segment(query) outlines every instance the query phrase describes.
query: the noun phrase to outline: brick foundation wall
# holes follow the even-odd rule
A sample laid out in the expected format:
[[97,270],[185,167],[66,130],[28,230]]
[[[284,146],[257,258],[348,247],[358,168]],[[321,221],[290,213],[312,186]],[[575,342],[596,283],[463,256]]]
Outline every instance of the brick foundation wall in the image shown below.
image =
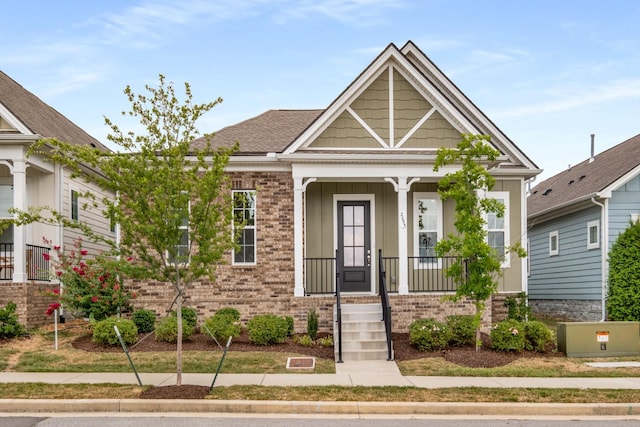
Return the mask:
[[53,318],[45,313],[50,303],[56,302],[56,298],[44,294],[49,290],[55,289],[59,285],[54,285],[44,282],[32,282],[22,283],[2,282],[0,285],[0,305],[5,306],[9,301],[13,301],[16,305],[16,312],[18,316],[19,323],[29,329],[53,322]]

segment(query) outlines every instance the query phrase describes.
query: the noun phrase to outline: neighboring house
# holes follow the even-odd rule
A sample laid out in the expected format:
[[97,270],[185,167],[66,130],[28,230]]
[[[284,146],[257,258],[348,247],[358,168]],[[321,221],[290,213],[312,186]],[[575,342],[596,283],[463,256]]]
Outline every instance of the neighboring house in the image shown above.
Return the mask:
[[[97,231],[101,231],[106,235],[115,235],[106,219],[97,213],[83,209],[81,195],[90,185],[81,180],[71,180],[69,171],[60,166],[45,162],[37,155],[27,156],[28,147],[37,140],[43,138],[54,138],[74,144],[90,145],[104,150],[108,149],[77,126],[4,73],[0,71],[0,218],[11,218],[10,207],[26,210],[30,207],[49,206],[75,220],[88,222]],[[49,265],[42,255],[49,250],[43,243],[43,236],[57,245],[71,246],[78,233],[74,230],[34,223],[26,226],[11,226],[0,235],[0,304],[12,300],[17,304],[20,321],[28,326],[39,324],[48,320],[45,316],[47,301],[40,293],[49,286]],[[86,242],[85,247],[90,250],[99,250],[98,246]]]
[[606,307],[608,264],[608,252],[620,233],[628,227],[631,220],[636,220],[640,214],[640,134],[594,156],[593,139],[590,158],[536,185],[527,199],[528,213],[530,272],[528,289],[529,303],[534,312],[576,320],[595,321],[606,319]]
[[[335,298],[336,270],[341,272],[342,303],[379,303],[379,254],[381,250],[392,307],[394,328],[405,332],[413,319],[429,317],[443,320],[448,314],[473,312],[472,304],[443,302],[442,297],[454,293],[455,285],[442,274],[449,260],[435,258],[434,244],[454,230],[454,202],[440,200],[436,185],[443,175],[459,166],[449,166],[436,173],[433,168],[437,150],[441,147],[455,148],[463,133],[490,134],[493,146],[501,153],[498,161],[487,166],[498,182],[486,195],[505,202],[505,218],[488,217],[490,239],[502,253],[505,247],[526,239],[526,182],[539,173],[540,169],[433,64],[411,41],[400,49],[391,43],[325,110],[269,110],[260,115],[218,131],[212,142],[214,146],[228,146],[238,140],[241,150],[231,158],[227,170],[232,179],[235,215],[247,219],[238,248],[217,270],[216,278],[209,283],[203,282],[189,291],[186,304],[198,309],[203,317],[226,305],[238,308],[245,320],[257,314],[268,313],[294,316],[297,329],[303,331],[308,310],[315,309],[320,315],[322,329],[330,328]],[[526,290],[526,260],[505,254],[495,306],[502,311],[504,296]],[[141,284],[136,303],[164,312],[174,296],[169,284]],[[492,323],[491,307],[485,319],[485,325]]]

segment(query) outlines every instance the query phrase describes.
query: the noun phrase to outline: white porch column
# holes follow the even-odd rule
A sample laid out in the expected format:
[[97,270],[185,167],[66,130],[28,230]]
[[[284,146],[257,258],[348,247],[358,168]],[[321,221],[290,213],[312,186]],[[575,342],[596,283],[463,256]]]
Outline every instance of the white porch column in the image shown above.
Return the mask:
[[304,220],[305,216],[304,197],[304,193],[308,184],[315,182],[317,178],[308,178],[305,182],[302,177],[294,177],[294,271],[294,279],[295,283],[294,290],[294,297],[304,297]]
[[[14,226],[14,246],[13,250],[14,264],[13,282],[20,283],[26,282],[27,278],[26,269],[26,226]],[[27,210],[26,185],[26,170],[27,166],[25,160],[14,160],[12,169],[14,190],[13,193],[13,207],[23,211]]]
[[294,278],[295,282],[294,293],[294,297],[300,297],[304,296],[303,268],[303,246],[304,242],[303,235],[303,191],[302,178],[294,178]]
[[407,183],[407,177],[399,177],[396,190],[398,194],[398,248],[399,264],[398,262],[399,274],[398,291],[399,295],[405,295],[409,294],[408,275],[408,232],[407,199],[408,188]]

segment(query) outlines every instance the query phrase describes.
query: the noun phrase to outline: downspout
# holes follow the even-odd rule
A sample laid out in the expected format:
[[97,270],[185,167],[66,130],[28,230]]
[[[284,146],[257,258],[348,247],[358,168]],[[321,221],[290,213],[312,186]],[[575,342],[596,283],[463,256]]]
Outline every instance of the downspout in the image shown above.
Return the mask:
[[602,286],[601,305],[602,316],[599,322],[604,322],[606,319],[606,304],[607,290],[606,285],[607,275],[606,266],[607,268],[606,258],[608,246],[608,223],[607,202],[607,198],[604,204],[596,201],[595,197],[591,197],[591,202],[600,207],[602,211],[601,218],[602,225],[601,226],[601,282]]

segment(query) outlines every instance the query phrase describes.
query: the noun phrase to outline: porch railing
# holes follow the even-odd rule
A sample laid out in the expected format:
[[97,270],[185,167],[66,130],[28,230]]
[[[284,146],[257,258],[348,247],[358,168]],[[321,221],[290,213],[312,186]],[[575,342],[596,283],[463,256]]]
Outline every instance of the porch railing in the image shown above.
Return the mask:
[[304,273],[305,295],[313,295],[334,294],[336,291],[335,283],[336,271],[335,262],[336,258],[304,258]]
[[[27,279],[31,280],[46,281],[50,280],[49,269],[50,268],[49,261],[43,254],[49,254],[50,248],[27,244],[25,252],[25,259]],[[0,281],[8,281],[12,280],[14,271],[14,243],[0,243]]]
[[379,293],[381,300],[383,319],[385,325],[387,348],[387,360],[389,361],[393,360],[392,337],[392,328],[391,307],[388,294],[386,287],[386,273],[384,266],[382,254],[382,250],[379,250],[379,261],[378,265],[379,271]]

